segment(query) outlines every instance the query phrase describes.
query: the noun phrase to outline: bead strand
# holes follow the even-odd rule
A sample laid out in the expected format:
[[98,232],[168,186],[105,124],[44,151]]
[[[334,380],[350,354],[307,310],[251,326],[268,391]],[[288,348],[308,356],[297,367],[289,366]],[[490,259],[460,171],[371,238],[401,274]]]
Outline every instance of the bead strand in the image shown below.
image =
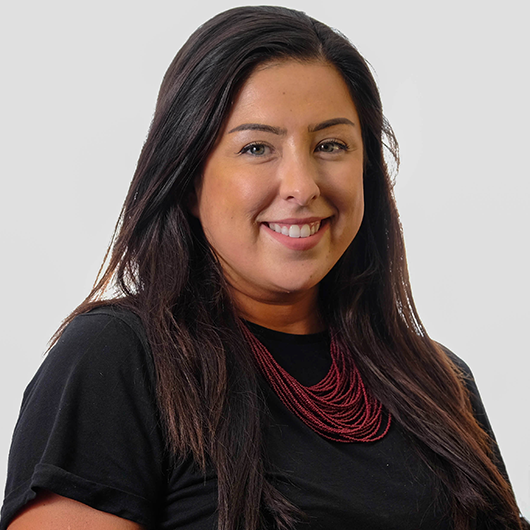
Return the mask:
[[[267,381],[284,404],[310,428],[325,438],[339,442],[371,442],[379,440],[387,434],[391,423],[391,415],[383,410],[382,404],[367,391],[356,365],[339,349],[336,339],[332,336],[330,348],[332,363],[328,373],[318,384],[308,387],[303,386],[279,365],[265,347],[250,331],[246,326],[241,326],[248,341],[258,366]],[[384,427],[383,422],[385,414],[387,418]]]

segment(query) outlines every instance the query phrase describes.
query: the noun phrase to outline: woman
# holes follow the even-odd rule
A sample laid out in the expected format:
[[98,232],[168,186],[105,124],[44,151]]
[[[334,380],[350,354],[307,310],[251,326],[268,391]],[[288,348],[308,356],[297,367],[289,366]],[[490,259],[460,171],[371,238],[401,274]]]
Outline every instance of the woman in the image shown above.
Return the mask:
[[15,433],[1,528],[51,528],[58,522],[72,528],[278,528],[424,528],[485,529],[524,528],[473,379],[464,363],[428,338],[415,310],[408,281],[403,242],[383,150],[397,158],[397,145],[383,115],[376,85],[364,60],[345,38],[302,13],[273,7],[246,7],[224,12],[200,27],[179,52],[164,78],[153,120],[121,217],[109,262],[91,295],[67,320],[45,362],[27,390]]

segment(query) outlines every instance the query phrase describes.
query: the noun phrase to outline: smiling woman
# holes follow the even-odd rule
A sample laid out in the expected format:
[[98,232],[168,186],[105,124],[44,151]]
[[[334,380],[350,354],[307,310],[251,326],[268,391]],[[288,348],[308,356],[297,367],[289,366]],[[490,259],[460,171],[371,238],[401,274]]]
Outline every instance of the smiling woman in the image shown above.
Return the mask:
[[[318,313],[318,285],[353,241],[363,218],[363,144],[359,119],[345,81],[335,68],[324,62],[304,62],[288,60],[260,66],[249,78],[238,95],[216,146],[206,161],[201,178],[197,183],[191,209],[200,222],[208,241],[218,258],[241,316],[266,327],[286,332],[311,333],[326,328]],[[280,307],[279,301],[288,302],[288,316]]]
[[222,13],[199,28],[177,54],[162,83],[155,113],[118,225],[109,260],[92,292],[59,329],[52,349],[28,387],[13,438],[0,530],[56,528],[265,530],[296,528],[386,530],[497,530],[530,528],[521,518],[494,436],[470,370],[459,358],[430,339],[415,310],[407,273],[403,240],[384,153],[397,159],[396,139],[383,116],[378,90],[366,62],[343,36],[301,12],[275,7],[244,7]]

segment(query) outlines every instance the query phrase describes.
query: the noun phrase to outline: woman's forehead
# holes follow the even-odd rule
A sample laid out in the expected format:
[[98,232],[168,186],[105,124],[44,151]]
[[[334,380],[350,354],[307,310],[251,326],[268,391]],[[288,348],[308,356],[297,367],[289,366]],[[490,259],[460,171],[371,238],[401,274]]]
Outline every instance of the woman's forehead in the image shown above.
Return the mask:
[[343,116],[358,123],[356,108],[348,88],[342,76],[335,67],[321,61],[310,61],[283,60],[268,62],[256,68],[243,85],[234,102],[227,120],[227,131],[247,121],[261,123],[264,119],[269,125],[296,124],[298,120],[314,120],[315,124],[322,121]]

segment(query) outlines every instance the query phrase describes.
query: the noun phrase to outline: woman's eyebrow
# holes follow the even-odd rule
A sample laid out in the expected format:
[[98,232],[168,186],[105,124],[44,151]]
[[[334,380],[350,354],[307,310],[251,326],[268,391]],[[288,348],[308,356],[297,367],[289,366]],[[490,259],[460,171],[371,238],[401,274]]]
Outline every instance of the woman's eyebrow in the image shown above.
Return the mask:
[[349,118],[340,117],[339,118],[335,118],[324,121],[316,125],[309,127],[309,132],[314,132],[318,131],[337,125],[343,124],[350,125],[355,127],[355,123],[348,119]]
[[284,135],[288,132],[286,130],[281,128],[275,127],[268,125],[256,123],[244,123],[230,130],[228,134],[239,131],[248,130],[255,130],[265,132],[267,132],[278,135]]
[[[235,127],[227,132],[230,134],[238,131],[251,130],[266,132],[278,135],[283,135],[287,134],[287,130],[282,128],[276,127],[269,125],[257,123],[245,123]],[[308,127],[309,132],[316,132],[336,125],[345,124],[355,127],[355,124],[347,118],[340,117],[326,120],[316,125]]]

